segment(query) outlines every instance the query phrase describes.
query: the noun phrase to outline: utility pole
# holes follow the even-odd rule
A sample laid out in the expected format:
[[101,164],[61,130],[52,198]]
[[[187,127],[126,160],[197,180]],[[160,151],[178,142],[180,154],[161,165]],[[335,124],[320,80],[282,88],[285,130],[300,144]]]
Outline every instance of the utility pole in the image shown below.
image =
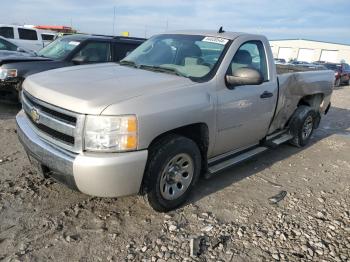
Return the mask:
[[116,6],[114,6],[114,10],[113,23],[113,36],[115,36],[115,28],[116,14]]

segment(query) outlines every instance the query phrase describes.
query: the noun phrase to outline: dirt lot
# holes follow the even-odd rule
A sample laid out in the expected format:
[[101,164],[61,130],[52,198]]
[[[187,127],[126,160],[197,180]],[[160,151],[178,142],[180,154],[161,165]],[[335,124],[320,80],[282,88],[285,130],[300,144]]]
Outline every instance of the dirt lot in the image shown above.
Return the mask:
[[[186,206],[167,215],[153,212],[142,197],[131,197],[116,199],[104,199],[91,197],[72,191],[61,185],[50,180],[43,180],[30,170],[30,165],[16,137],[14,115],[18,109],[15,105],[0,103],[0,260],[9,261],[204,261],[307,261],[350,261],[350,91],[350,87],[342,87],[335,91],[332,99],[333,107],[327,116],[323,118],[320,129],[313,135],[312,142],[307,148],[299,149],[284,145],[238,167],[229,170],[217,177],[201,181],[196,192]],[[190,239],[200,243],[200,255],[194,258],[190,256]],[[277,204],[271,204],[268,199],[282,191],[287,191],[287,196]]]

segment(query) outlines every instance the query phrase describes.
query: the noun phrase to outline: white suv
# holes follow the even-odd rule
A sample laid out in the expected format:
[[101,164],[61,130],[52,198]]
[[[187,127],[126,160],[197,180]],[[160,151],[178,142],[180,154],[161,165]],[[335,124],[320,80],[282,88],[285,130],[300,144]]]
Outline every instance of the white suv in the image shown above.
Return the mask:
[[26,49],[37,51],[44,47],[47,43],[48,38],[45,36],[48,36],[53,39],[55,34],[55,33],[40,30],[33,28],[29,28],[21,26],[13,25],[8,25],[0,24],[0,36],[8,39],[12,39],[13,42]]

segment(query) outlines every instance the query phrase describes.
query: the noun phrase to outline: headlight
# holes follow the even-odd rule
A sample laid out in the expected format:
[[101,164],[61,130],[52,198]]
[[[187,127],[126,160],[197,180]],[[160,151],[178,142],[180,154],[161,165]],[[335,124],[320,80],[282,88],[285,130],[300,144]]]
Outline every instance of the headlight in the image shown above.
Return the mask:
[[89,151],[112,152],[118,152],[136,150],[138,137],[137,136],[137,119],[135,115],[129,115],[125,116],[120,116],[116,117],[110,116],[87,116],[86,120],[85,131],[85,150]]
[[17,77],[17,70],[15,69],[6,69],[0,68],[0,80],[5,80],[7,78],[13,77]]

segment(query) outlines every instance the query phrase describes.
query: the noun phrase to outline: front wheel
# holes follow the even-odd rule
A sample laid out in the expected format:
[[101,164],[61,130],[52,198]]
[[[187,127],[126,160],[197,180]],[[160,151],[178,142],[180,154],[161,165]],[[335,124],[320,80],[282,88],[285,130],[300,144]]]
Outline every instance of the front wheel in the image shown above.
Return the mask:
[[201,163],[201,154],[195,142],[188,138],[175,135],[171,135],[158,141],[150,150],[150,154],[145,174],[145,179],[146,195],[152,208],[160,212],[166,212],[175,209],[185,202],[198,179],[200,175]]
[[302,147],[307,145],[316,126],[319,120],[319,117],[315,110],[308,106],[299,106],[293,115],[289,125],[291,134],[293,135],[293,139],[289,142],[294,145],[298,147]]

